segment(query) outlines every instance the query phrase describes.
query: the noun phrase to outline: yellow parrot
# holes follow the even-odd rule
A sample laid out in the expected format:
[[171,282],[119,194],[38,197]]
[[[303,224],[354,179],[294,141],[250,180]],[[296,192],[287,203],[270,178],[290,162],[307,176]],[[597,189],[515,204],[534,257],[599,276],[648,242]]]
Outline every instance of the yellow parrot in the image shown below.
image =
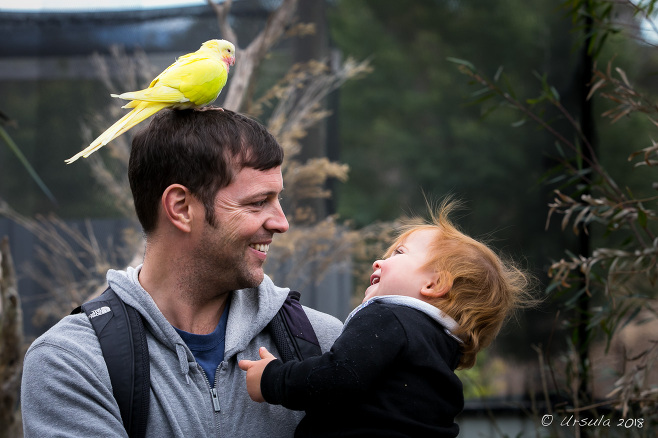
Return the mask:
[[204,42],[199,50],[180,57],[154,79],[146,89],[110,96],[131,101],[122,108],[134,108],[130,112],[115,123],[103,133],[86,148],[66,161],[68,165],[81,157],[85,158],[134,126],[157,112],[168,107],[187,108],[205,105],[214,101],[219,95],[227,81],[229,69],[235,62],[235,47],[230,41],[214,39]]

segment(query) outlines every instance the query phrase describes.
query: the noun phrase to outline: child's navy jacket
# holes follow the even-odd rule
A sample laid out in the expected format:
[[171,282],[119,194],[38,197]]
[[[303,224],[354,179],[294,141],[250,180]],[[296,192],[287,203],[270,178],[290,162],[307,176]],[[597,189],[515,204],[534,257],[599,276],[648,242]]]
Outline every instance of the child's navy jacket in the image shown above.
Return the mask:
[[267,402],[307,412],[296,431],[295,437],[456,437],[460,429],[453,419],[462,411],[464,403],[462,384],[454,372],[460,360],[460,343],[436,319],[415,308],[383,301],[373,302],[359,310],[348,322],[329,353],[300,362],[272,361],[265,369],[261,383],[261,391]]

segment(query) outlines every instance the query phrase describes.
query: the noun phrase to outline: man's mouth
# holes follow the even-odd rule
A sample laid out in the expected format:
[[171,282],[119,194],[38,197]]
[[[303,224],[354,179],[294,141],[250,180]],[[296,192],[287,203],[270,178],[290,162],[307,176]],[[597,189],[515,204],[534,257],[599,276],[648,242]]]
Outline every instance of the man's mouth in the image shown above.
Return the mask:
[[269,251],[269,244],[251,244],[248,246],[256,250],[265,254]]

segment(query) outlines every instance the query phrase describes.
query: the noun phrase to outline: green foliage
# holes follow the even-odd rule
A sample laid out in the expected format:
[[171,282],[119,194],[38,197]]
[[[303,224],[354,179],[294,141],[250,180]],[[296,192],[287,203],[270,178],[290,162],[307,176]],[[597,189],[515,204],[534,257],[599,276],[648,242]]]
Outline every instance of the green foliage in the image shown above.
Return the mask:
[[[391,220],[405,214],[423,214],[425,210],[424,192],[434,199],[452,194],[467,201],[468,213],[459,219],[461,227],[471,235],[484,238],[514,258],[524,260],[538,276],[542,276],[546,259],[574,240],[552,230],[545,235],[545,189],[536,180],[547,171],[545,154],[552,149],[553,139],[528,124],[516,130],[506,128],[519,121],[519,113],[509,108],[492,112],[492,98],[480,105],[469,104],[465,97],[473,91],[447,58],[469,59],[492,75],[514,84],[514,93],[531,96],[538,82],[531,72],[548,66],[559,90],[571,81],[574,63],[569,50],[573,43],[568,31],[569,23],[553,12],[555,2],[481,1],[470,2],[441,2],[337,1],[330,17],[333,40],[346,56],[370,60],[374,71],[364,79],[341,87],[339,112],[341,160],[350,166],[350,178],[338,188],[338,214],[361,227],[376,221]],[[501,342],[498,347],[518,357],[534,358],[533,350],[517,348],[519,342],[527,343],[548,337],[552,328],[550,310],[522,315],[536,323],[508,334],[509,342]]]
[[457,374],[464,385],[464,396],[465,400],[474,399],[478,399],[495,396],[501,393],[501,381],[500,377],[505,371],[506,366],[504,361],[499,358],[491,357],[490,351],[484,350],[478,354],[477,362],[475,366],[466,370],[458,370]]
[[[532,265],[552,276],[546,290],[560,310],[557,327],[550,321],[556,313],[548,308],[544,314],[533,314],[508,344],[517,347],[550,338],[546,332],[532,334],[539,326],[553,330],[550,354],[555,354],[555,344],[582,349],[570,359],[569,384],[592,383],[586,349],[601,336],[609,342],[620,329],[642,317],[655,294],[656,232],[656,144],[646,140],[655,137],[654,120],[635,113],[654,114],[654,97],[646,92],[654,87],[658,58],[652,46],[642,43],[633,19],[652,15],[656,1],[635,2],[572,0],[560,2],[431,2],[337,1],[331,20],[335,44],[349,55],[372,58],[373,72],[365,81],[341,89],[342,158],[351,166],[350,179],[339,192],[339,212],[362,226],[376,219],[391,219],[407,211],[423,212],[422,191],[438,197],[451,192],[472,202],[473,210],[461,223],[471,234],[493,233],[504,249],[528,259]],[[589,104],[594,123],[592,131],[585,125],[590,116],[584,111]],[[568,386],[566,393],[578,398],[578,390]],[[593,72],[585,62],[597,59]]]
[[[524,197],[525,187],[532,185],[532,176],[528,175],[527,184],[516,184],[519,178],[525,178],[528,162],[533,160],[515,133],[505,133],[497,128],[500,123],[513,123],[512,114],[493,115],[494,120],[478,121],[478,108],[459,106],[468,91],[446,58],[454,54],[482,60],[494,72],[503,61],[506,65],[520,65],[518,53],[523,53],[527,63],[540,62],[551,22],[542,22],[540,14],[549,10],[547,6],[536,8],[524,2],[472,2],[468,4],[445,2],[347,2],[339,2],[332,16],[332,34],[338,46],[347,54],[360,58],[371,57],[374,72],[361,83],[347,84],[341,92],[342,156],[352,169],[350,180],[340,190],[340,213],[364,225],[378,219],[393,219],[406,210],[421,210],[424,206],[422,190],[439,196],[454,191],[477,204],[501,192],[507,192],[510,198]],[[490,232],[492,215],[488,214],[487,227],[476,226],[486,232]],[[494,228],[508,225],[502,220],[495,220]],[[541,172],[541,160],[536,160],[534,168]],[[473,43],[487,40],[486,46]],[[530,33],[537,38],[527,38]]]
[[[627,48],[631,54],[639,51],[635,42],[620,38],[620,26],[613,20],[621,12],[613,8],[613,1],[566,1],[575,31],[583,35],[584,53],[601,61],[607,56],[607,68],[603,70],[595,66],[586,81],[590,84],[587,100],[578,111],[570,110],[545,74],[538,74],[540,92],[537,98],[522,98],[510,88],[511,81],[503,81],[501,75],[490,78],[467,60],[452,60],[478,89],[472,95],[475,102],[498,108],[514,108],[526,120],[532,121],[555,138],[557,166],[545,175],[544,182],[554,188],[554,199],[549,204],[547,227],[556,214],[562,215],[560,227],[563,232],[569,230],[584,243],[577,254],[567,250],[564,258],[553,263],[548,271],[553,283],[548,289],[553,296],[560,298],[566,311],[564,322],[572,328],[570,341],[578,358],[568,362],[566,377],[576,388],[572,393],[577,406],[580,399],[590,402],[591,370],[588,352],[595,340],[603,336],[608,347],[618,332],[627,325],[648,317],[655,320],[655,310],[652,305],[658,280],[658,197],[655,192],[658,145],[655,141],[637,151],[638,138],[632,135],[631,127],[655,135],[657,107],[653,97],[631,83],[624,68],[612,65],[634,65],[635,58],[613,57],[607,50],[609,42],[616,38],[615,50]],[[656,391],[647,391],[648,379],[642,377],[620,379],[611,395],[626,394],[611,398],[609,405],[624,407],[624,413],[635,408],[652,413],[644,420],[655,421]],[[601,113],[602,131],[611,135],[598,137],[588,125],[587,107],[593,98],[604,109]],[[654,1],[642,5],[646,14],[653,9]],[[645,376],[648,367],[638,368],[636,374]],[[643,355],[647,356],[656,348],[649,345]],[[620,156],[627,158],[620,162],[609,157]],[[650,56],[645,45],[642,55]],[[608,155],[604,162],[598,157]]]

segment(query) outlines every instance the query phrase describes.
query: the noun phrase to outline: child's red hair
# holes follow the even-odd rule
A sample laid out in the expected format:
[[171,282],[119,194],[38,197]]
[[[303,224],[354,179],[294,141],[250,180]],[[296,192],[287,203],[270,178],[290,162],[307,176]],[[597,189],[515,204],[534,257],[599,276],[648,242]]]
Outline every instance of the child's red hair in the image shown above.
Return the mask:
[[430,242],[428,267],[434,269],[439,275],[440,280],[449,290],[446,295],[428,301],[454,319],[461,327],[454,334],[464,341],[459,369],[471,368],[475,363],[477,353],[492,342],[507,318],[517,307],[528,307],[537,303],[530,293],[531,277],[515,266],[512,262],[504,260],[486,245],[462,233],[449,219],[450,213],[460,206],[459,202],[445,199],[437,209],[430,208],[431,222],[416,218],[409,221],[400,231],[400,235],[386,253],[385,258],[389,256],[410,234],[420,230],[436,230],[434,241]]

